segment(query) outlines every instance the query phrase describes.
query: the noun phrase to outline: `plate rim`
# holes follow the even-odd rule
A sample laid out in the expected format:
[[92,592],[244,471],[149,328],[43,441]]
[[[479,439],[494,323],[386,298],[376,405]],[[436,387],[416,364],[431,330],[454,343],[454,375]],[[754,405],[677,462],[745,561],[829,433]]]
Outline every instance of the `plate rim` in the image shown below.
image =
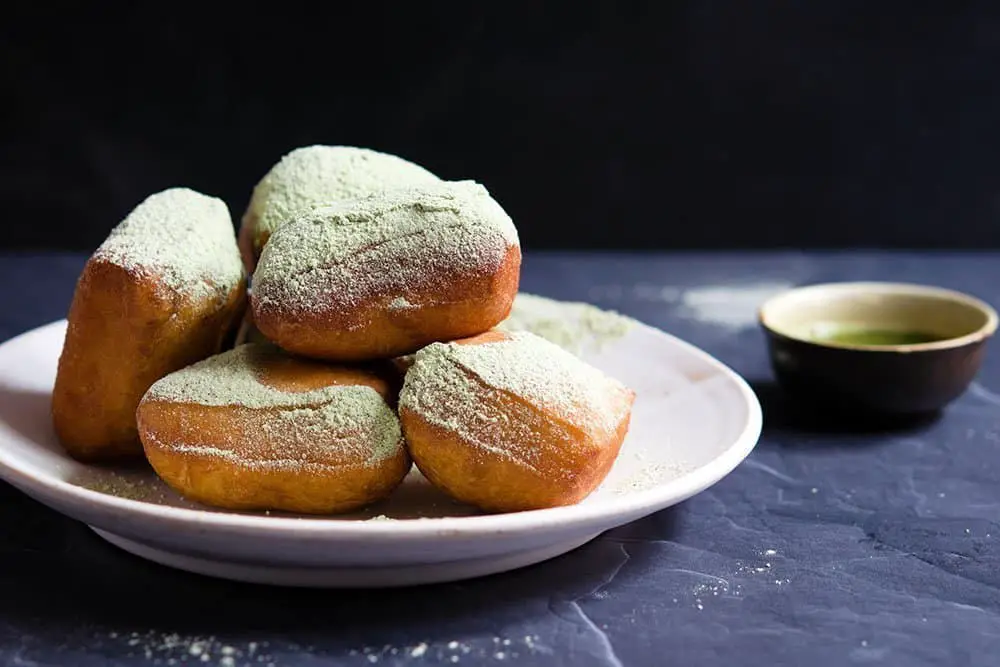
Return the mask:
[[[637,327],[642,327],[667,338],[701,360],[716,368],[735,384],[747,409],[747,419],[741,432],[721,454],[710,461],[667,482],[639,491],[589,504],[579,504],[520,512],[450,517],[425,517],[387,521],[334,519],[324,516],[276,516],[168,506],[103,493],[51,476],[35,475],[10,461],[4,448],[0,446],[0,477],[23,492],[29,489],[46,498],[57,496],[63,501],[98,506],[113,512],[175,525],[213,529],[218,531],[267,533],[300,539],[316,538],[421,539],[431,535],[455,537],[473,537],[488,533],[495,535],[538,529],[555,528],[570,530],[600,523],[613,524],[621,517],[639,518],[681,502],[719,482],[731,473],[755,448],[762,433],[763,415],[759,399],[747,381],[725,363],[691,343],[663,330],[623,314]],[[64,318],[31,329],[0,343],[0,352],[46,330],[67,326]],[[2,419],[0,426],[18,438],[31,442],[8,427]]]

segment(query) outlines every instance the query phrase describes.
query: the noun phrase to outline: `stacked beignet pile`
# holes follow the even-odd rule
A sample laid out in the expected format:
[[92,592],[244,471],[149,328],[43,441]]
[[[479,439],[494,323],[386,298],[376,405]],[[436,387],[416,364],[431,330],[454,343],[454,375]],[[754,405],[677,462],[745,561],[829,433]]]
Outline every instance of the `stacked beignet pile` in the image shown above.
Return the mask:
[[634,394],[622,384],[555,345],[528,332],[503,333],[493,329],[508,316],[518,288],[521,257],[517,231],[509,216],[482,185],[471,181],[445,182],[421,167],[394,156],[354,147],[314,146],[291,151],[257,184],[236,239],[228,210],[222,201],[180,187],[155,194],[139,205],[90,258],[77,285],[53,394],[53,417],[58,437],[72,457],[95,462],[145,456],[159,477],[183,495],[214,507],[333,513],[353,510],[389,496],[415,463],[430,482],[453,497],[488,511],[518,511],[576,503],[593,491],[609,472],[627,432]]

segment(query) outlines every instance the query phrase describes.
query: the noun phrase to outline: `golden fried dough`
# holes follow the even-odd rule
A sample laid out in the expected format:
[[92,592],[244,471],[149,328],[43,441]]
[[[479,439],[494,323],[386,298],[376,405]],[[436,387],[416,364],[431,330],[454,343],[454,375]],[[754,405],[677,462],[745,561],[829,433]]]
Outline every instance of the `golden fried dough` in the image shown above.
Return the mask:
[[385,497],[402,481],[411,466],[394,408],[398,379],[390,368],[336,366],[289,356],[270,344],[246,344],[167,376],[152,386],[137,409],[138,425],[147,458],[158,475],[181,494],[193,500],[221,508],[248,510],[279,510],[318,514],[350,511]]
[[280,227],[269,239],[254,273],[251,300],[256,326],[265,337],[287,350],[301,355],[337,361],[355,361],[391,357],[411,353],[431,342],[452,340],[479,334],[506,318],[518,287],[521,256],[517,232],[510,218],[482,186],[469,180],[394,190],[364,199],[318,207]]
[[57,436],[70,455],[82,460],[101,460],[142,456],[142,450],[136,429],[135,410],[144,392],[163,375],[216,353],[233,332],[245,307],[245,276],[228,210],[222,201],[184,188],[174,188],[149,196],[121,222],[87,262],[75,290],[52,397],[52,417]]
[[634,393],[614,379],[544,339],[527,332],[504,333],[493,331],[462,341],[433,344],[419,351],[406,374],[398,411],[412,458],[426,478],[453,497],[491,512],[539,509],[575,503],[589,495],[605,478],[617,456],[628,429]]

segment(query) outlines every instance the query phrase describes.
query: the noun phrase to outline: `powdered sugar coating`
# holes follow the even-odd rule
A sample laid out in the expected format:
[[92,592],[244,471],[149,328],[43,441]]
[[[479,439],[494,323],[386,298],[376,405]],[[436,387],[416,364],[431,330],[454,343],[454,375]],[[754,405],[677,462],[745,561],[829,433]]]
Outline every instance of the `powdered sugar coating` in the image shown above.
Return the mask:
[[316,205],[349,199],[362,198],[387,188],[437,182],[439,178],[422,167],[397,156],[364,148],[345,146],[314,145],[296,149],[285,155],[262,179],[255,187],[243,224],[253,224],[255,243],[268,236],[297,213]]
[[534,468],[534,452],[529,449],[534,437],[527,425],[492,407],[483,400],[484,389],[515,396],[601,441],[610,439],[630,407],[630,391],[621,383],[554,344],[530,332],[512,332],[506,339],[476,344],[434,343],[417,352],[413,366],[407,372],[399,403],[400,409],[414,412],[429,422],[458,434],[466,441]]
[[333,311],[341,317],[349,317],[353,308],[373,300],[384,301],[386,307],[419,306],[436,281],[460,281],[471,277],[495,273],[502,265],[509,249],[520,243],[514,223],[483,186],[470,180],[390,190],[363,199],[340,202],[312,209],[279,228],[263,250],[254,277],[254,309],[273,308],[286,314]]
[[293,408],[314,405],[328,401],[337,393],[343,390],[344,386],[335,385],[302,392],[285,391],[263,383],[261,379],[260,370],[271,358],[282,354],[269,344],[249,343],[208,358],[166,376],[152,385],[143,400],[156,400],[196,404],[206,406],[239,406],[256,409],[279,407]]
[[134,209],[114,229],[94,254],[94,259],[118,265],[134,274],[160,281],[171,290],[190,297],[225,299],[245,277],[245,270],[240,259],[232,222],[227,206],[221,199],[205,195],[187,188],[171,188],[149,196]]
[[227,434],[224,448],[197,443],[172,443],[171,449],[226,459],[252,467],[287,469],[297,466],[305,468],[324,458],[324,450],[334,445],[374,464],[400,454],[403,441],[398,419],[394,411],[373,387],[361,385],[331,385],[307,391],[288,391],[262,383],[261,370],[271,357],[282,354],[270,345],[246,344],[192,365],[169,375],[154,384],[145,395],[143,402],[158,401],[205,406],[228,406],[262,412],[263,417],[247,414],[247,419],[257,421],[270,447],[262,450],[260,441],[250,443],[243,441],[238,433]]

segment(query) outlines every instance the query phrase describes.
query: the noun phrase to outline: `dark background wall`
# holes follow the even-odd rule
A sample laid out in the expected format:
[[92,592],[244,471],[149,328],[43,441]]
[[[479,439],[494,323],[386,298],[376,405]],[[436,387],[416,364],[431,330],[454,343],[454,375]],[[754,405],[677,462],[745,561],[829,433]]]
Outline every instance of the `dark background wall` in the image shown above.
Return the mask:
[[67,13],[40,2],[7,4],[0,29],[0,240],[7,247],[93,248],[127,211],[152,191],[183,184],[224,198],[238,219],[256,181],[285,151],[315,142],[361,145],[400,154],[448,178],[474,178],[485,183],[515,218],[526,246],[586,248],[929,246],[976,247],[1000,245],[1000,2],[754,1],[685,0],[627,4],[453,3],[325,3],[322,9],[263,12],[244,7],[217,16],[167,3],[142,3],[124,12]]

